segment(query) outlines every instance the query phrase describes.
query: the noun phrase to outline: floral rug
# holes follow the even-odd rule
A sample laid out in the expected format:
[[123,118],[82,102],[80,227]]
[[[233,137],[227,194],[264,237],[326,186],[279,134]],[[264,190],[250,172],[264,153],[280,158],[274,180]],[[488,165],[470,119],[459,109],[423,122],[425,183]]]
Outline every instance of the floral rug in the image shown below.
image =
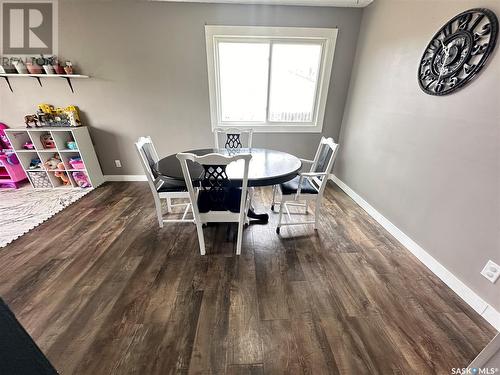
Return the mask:
[[8,244],[42,223],[56,214],[88,193],[92,189],[78,190],[65,190],[61,189],[49,190],[35,190],[30,186],[26,186],[18,189],[0,189],[0,248],[4,247]]

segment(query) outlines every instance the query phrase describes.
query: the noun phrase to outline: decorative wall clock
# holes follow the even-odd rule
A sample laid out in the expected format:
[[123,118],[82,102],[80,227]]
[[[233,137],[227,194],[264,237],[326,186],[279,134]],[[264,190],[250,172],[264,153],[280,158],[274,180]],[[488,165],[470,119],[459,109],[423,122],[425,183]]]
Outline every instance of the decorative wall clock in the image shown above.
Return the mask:
[[498,31],[498,20],[495,14],[490,10],[482,8],[477,8],[465,11],[457,15],[444,25],[434,36],[426,48],[421,60],[418,72],[418,78],[419,84],[423,91],[431,95],[444,95],[449,94],[464,86],[474,78],[483,67],[491,54],[496,44]]

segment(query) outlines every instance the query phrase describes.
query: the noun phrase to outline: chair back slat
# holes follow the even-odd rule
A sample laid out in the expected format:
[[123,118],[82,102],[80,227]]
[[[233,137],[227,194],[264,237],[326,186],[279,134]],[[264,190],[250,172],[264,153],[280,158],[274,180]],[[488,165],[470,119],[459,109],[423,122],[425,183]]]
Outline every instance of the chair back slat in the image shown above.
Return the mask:
[[157,177],[155,173],[153,168],[154,164],[158,162],[159,158],[153,143],[150,137],[140,137],[138,141],[135,143],[141,164],[147,177],[148,181],[154,182]]
[[315,157],[311,166],[310,172],[314,172],[325,173],[325,176],[318,176],[308,179],[316,188],[321,194],[324,190],[335,161],[338,147],[338,143],[337,145],[332,138],[328,138],[322,137],[319,144]]
[[253,130],[251,129],[225,128],[215,128],[214,131],[214,143],[216,149],[223,148],[228,149],[251,148],[252,144]]
[[244,163],[243,179],[241,187],[242,191],[240,203],[240,212],[244,212],[248,185],[248,174],[249,162],[251,158],[251,154],[239,154],[230,156],[214,153],[202,156],[200,156],[190,153],[180,153],[176,155],[180,161],[186,183],[193,205],[193,212],[196,220],[201,220],[199,208],[196,203],[197,201],[197,193],[193,184],[193,180],[190,174],[187,162],[188,160],[200,164],[203,168],[203,172],[200,178],[198,190],[207,192],[214,203],[222,203],[225,197],[226,189],[231,183],[226,173],[226,168],[228,164],[243,159]]

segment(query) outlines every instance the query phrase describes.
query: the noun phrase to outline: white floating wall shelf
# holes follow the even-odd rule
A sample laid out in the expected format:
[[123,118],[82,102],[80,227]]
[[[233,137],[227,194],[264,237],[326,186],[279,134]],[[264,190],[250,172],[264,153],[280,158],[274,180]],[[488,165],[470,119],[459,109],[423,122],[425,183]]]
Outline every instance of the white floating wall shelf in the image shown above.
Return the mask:
[[74,91],[71,80],[74,79],[86,79],[91,77],[86,75],[74,74],[69,75],[65,74],[64,75],[60,74],[27,74],[5,73],[0,73],[0,77],[4,78],[11,92],[13,92],[13,90],[10,82],[10,78],[36,78],[42,88],[42,84],[41,79],[50,78],[62,78],[66,80],[73,94]]

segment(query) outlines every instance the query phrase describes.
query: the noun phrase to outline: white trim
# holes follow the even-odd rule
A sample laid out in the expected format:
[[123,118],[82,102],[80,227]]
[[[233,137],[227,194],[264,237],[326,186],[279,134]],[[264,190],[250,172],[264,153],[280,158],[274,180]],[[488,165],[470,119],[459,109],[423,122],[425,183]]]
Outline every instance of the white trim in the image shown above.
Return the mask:
[[414,241],[380,213],[340,179],[334,175],[331,175],[331,179],[348,195],[362,208],[415,256],[431,271],[445,283],[449,287],[498,331],[500,331],[500,313],[466,285]]
[[496,354],[500,352],[500,334],[497,334],[492,340],[477,356],[469,365],[468,368],[481,368],[485,366],[492,357]]
[[136,181],[147,181],[146,175],[104,175],[104,177],[105,181],[112,182],[122,182],[127,181],[131,182]]
[[[212,131],[217,128],[233,127],[250,128],[257,132],[269,132],[318,133],[322,132],[324,118],[338,31],[337,28],[276,27],[260,26],[229,26],[205,25],[205,31],[210,108]],[[261,123],[251,122],[229,122],[221,120],[219,79],[218,68],[218,41],[229,41],[257,42],[283,42],[314,43],[322,46],[322,50],[313,112],[314,118],[311,123],[296,123],[274,122],[269,121],[266,114],[266,121]],[[269,105],[270,86],[268,82],[268,95],[267,100]]]
[[360,8],[368,6],[373,0],[152,0],[150,1],[169,2],[180,2],[215,3],[240,4],[280,5],[295,6],[317,6],[340,7],[349,7]]

